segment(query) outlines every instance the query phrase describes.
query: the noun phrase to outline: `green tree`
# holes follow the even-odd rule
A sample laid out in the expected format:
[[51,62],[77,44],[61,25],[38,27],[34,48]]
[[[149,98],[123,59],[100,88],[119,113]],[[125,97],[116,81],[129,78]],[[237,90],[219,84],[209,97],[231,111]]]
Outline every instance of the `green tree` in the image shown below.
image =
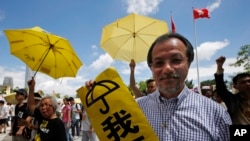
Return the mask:
[[55,97],[57,98],[61,98],[61,94],[59,93],[55,93]]
[[203,86],[210,86],[215,85],[215,80],[214,79],[212,80],[207,80],[203,81],[200,83],[202,87]]
[[38,93],[42,96],[46,95],[45,94],[44,91],[40,90],[38,90]]
[[140,91],[145,93],[146,91],[147,85],[146,87],[146,82],[145,81],[141,81],[137,84],[139,85],[139,89]]
[[185,79],[185,83],[189,89],[192,89],[194,87],[193,80],[190,80],[189,82],[188,78],[186,81]]
[[236,54],[238,55],[236,59],[237,59],[235,63],[230,64],[230,66],[238,67],[243,66],[245,71],[250,73],[250,44],[246,45],[245,45],[241,47],[239,52]]

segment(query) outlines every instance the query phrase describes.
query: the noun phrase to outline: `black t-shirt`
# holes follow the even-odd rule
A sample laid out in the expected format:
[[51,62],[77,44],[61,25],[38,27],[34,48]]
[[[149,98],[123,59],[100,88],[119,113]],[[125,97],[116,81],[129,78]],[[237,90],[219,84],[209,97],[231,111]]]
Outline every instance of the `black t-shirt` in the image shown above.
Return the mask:
[[[15,111],[14,122],[12,128],[12,134],[15,135],[16,135],[17,130],[18,131],[20,125],[21,127],[22,123],[22,119],[23,121],[29,116],[30,116],[28,111],[27,108],[27,103],[23,103],[22,105],[18,104],[15,106]],[[18,124],[19,122],[19,126]]]
[[39,125],[38,128],[38,134],[40,134],[41,141],[67,141],[65,128],[63,123],[61,119],[59,118],[51,119],[47,119],[42,116],[38,108],[36,108],[34,112],[34,116],[37,120]]

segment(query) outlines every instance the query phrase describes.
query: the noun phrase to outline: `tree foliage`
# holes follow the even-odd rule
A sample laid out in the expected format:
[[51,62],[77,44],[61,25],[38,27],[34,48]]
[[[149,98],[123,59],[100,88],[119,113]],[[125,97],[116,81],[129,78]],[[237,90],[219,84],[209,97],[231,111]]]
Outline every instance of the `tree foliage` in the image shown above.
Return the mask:
[[206,80],[201,82],[200,85],[203,86],[210,86],[215,85],[215,79],[211,80]]
[[142,92],[146,92],[147,86],[146,87],[146,82],[145,81],[141,81],[137,84],[139,85],[139,90]]
[[230,66],[238,67],[242,66],[244,67],[244,71],[249,72],[250,74],[250,44],[246,45],[245,45],[241,47],[239,52],[236,54],[238,55],[236,59],[237,59],[235,63],[230,64]]
[[185,83],[189,89],[192,89],[194,87],[193,80],[190,80],[189,82],[188,78],[186,81],[185,79]]

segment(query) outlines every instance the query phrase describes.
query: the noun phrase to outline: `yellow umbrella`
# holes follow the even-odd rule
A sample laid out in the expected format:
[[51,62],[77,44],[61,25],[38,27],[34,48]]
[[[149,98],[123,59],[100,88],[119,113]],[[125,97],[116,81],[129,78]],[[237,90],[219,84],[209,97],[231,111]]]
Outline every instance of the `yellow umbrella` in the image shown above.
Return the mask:
[[16,93],[9,93],[11,94],[4,95],[4,98],[6,102],[13,104],[17,104],[16,97],[15,99]]
[[161,20],[155,19],[149,17],[136,14],[131,14],[118,20],[110,24],[109,24],[103,28],[101,40],[100,44],[103,49],[114,59],[129,62],[133,59],[137,62],[141,62],[146,60],[147,53],[149,48],[155,39],[159,36],[169,31],[168,28],[167,23]]
[[19,58],[26,64],[35,72],[34,77],[38,71],[48,75],[56,79],[62,77],[75,77],[79,68],[82,66],[82,63],[78,57],[67,39],[48,32],[41,28],[37,26],[36,27],[24,29],[16,29],[4,30],[5,33],[9,41],[11,54]]

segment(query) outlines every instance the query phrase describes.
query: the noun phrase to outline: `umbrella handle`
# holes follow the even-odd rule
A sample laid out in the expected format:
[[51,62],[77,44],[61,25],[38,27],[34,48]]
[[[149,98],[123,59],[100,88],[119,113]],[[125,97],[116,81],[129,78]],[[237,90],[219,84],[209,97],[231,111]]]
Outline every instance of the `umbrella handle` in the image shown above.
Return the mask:
[[53,47],[53,45],[50,45],[49,49],[41,62],[39,66],[35,72],[33,77],[35,78],[36,75],[42,64],[47,56],[49,52]]

